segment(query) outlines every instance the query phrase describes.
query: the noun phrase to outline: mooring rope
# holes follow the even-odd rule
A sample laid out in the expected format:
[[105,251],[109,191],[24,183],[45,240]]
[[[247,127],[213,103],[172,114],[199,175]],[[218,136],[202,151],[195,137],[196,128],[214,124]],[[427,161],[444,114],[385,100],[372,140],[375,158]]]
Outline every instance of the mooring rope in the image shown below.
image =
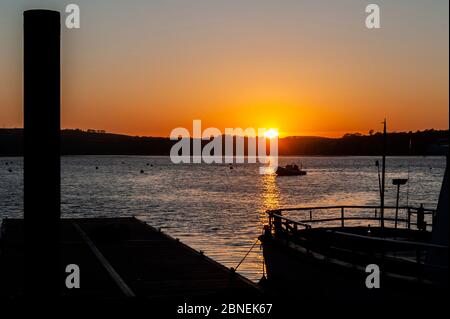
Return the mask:
[[265,260],[263,255],[262,262],[262,278],[260,279],[264,279],[266,278],[265,273]]
[[234,269],[236,271],[238,268],[246,258],[249,254],[251,251],[255,246],[259,240],[260,239],[256,239],[256,240],[253,244],[249,250]]

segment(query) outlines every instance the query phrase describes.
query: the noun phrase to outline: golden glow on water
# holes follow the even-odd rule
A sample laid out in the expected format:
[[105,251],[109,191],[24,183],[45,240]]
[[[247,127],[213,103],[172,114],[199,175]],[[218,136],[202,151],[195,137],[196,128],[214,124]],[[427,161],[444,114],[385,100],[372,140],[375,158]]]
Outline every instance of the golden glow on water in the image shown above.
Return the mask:
[[275,209],[280,207],[280,191],[277,184],[276,179],[277,178],[275,173],[270,173],[272,174],[267,174],[261,175],[263,187],[262,196],[262,210],[260,213],[260,220],[262,224],[267,224],[267,214],[265,214],[265,210]]

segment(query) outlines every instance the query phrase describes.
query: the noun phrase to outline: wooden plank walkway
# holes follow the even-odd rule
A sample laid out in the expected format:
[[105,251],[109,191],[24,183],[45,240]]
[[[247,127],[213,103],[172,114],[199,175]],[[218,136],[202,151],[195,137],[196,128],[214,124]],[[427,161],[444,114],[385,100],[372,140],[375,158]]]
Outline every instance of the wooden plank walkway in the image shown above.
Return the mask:
[[[215,298],[247,296],[258,296],[262,294],[257,286],[250,281],[175,239],[132,217],[123,218],[105,218],[61,219],[61,290],[64,297],[94,297],[110,299],[134,297],[167,300],[179,298]],[[0,259],[0,295],[13,297],[23,295],[24,274],[23,261],[23,219],[4,219],[2,225]],[[64,269],[67,264],[77,264],[80,268],[80,289],[67,289],[64,284]]]

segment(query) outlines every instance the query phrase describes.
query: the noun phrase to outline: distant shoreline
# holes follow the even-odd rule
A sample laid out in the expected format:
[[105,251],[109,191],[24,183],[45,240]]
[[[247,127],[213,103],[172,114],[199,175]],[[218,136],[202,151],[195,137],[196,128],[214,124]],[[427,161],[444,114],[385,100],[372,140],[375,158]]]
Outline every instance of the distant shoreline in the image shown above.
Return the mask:
[[[114,134],[101,131],[62,130],[61,139],[61,152],[62,156],[79,155],[103,155],[107,156],[124,155],[149,156],[169,156],[171,148],[176,141],[161,137],[145,137]],[[314,137],[308,136],[286,137],[279,139],[279,156],[289,157],[302,156],[327,157],[340,156],[379,156],[382,152],[383,135],[378,132],[370,135],[347,134],[340,138]],[[448,154],[449,130],[435,130],[431,129],[422,131],[410,132],[398,132],[388,133],[387,156],[440,156]],[[0,129],[0,157],[10,156],[15,157],[23,155],[23,129]],[[202,141],[203,145],[209,141]]]
[[[370,158],[374,158],[382,156],[380,155],[280,155],[279,158],[335,158],[363,158],[365,157]],[[100,155],[92,154],[85,154],[81,155],[61,155],[61,158],[67,158],[74,157],[72,158],[81,157],[138,157],[161,158],[169,158],[171,155],[135,155],[113,154],[104,154]],[[447,156],[445,155],[392,155],[387,157],[387,159],[392,158],[415,158],[419,157],[430,158],[442,158]],[[23,155],[0,155],[0,159],[11,158],[19,158],[23,159]],[[213,163],[218,164],[229,165],[228,163]],[[199,165],[196,163],[189,163],[193,165]],[[241,163],[244,164],[249,164],[247,163]]]

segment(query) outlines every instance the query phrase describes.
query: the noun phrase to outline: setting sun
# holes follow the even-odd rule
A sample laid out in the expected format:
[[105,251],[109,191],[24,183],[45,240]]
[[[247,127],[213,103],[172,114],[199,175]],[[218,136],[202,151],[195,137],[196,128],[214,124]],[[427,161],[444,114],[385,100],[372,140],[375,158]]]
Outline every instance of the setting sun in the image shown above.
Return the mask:
[[277,137],[278,137],[279,133],[278,134],[278,130],[274,129],[270,129],[264,132],[264,137],[271,139]]

